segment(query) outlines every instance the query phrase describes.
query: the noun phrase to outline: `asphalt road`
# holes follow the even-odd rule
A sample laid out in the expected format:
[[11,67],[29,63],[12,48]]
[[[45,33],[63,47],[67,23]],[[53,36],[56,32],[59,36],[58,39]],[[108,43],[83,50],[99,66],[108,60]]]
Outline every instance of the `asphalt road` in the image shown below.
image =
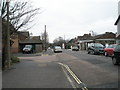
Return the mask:
[[118,88],[119,85],[118,84],[120,83],[118,79],[119,73],[119,66],[114,66],[112,63],[112,59],[110,57],[106,57],[102,55],[91,55],[86,53],[88,52],[84,51],[77,51],[65,50],[63,51],[64,55],[60,54],[56,56],[58,56],[61,61],[62,59],[62,63],[66,63],[74,72],[86,85],[89,88]]
[[61,53],[55,53],[51,50],[47,50],[49,51],[43,53],[42,55],[41,53],[35,54],[22,54],[20,53],[15,55],[18,56],[21,60],[21,62],[17,64],[13,65],[12,69],[3,72],[3,88],[81,88],[85,90],[86,88],[86,90],[90,88],[118,88],[118,84],[119,66],[114,66],[110,57],[106,57],[102,55],[90,55],[85,51],[79,51],[63,50],[63,52]]

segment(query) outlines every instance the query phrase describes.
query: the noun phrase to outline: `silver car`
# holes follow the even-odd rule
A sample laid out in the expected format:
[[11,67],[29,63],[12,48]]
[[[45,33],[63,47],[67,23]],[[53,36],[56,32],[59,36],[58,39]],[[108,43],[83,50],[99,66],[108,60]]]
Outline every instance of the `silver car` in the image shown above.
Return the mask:
[[57,52],[62,52],[62,48],[59,46],[55,46],[54,49],[55,54]]

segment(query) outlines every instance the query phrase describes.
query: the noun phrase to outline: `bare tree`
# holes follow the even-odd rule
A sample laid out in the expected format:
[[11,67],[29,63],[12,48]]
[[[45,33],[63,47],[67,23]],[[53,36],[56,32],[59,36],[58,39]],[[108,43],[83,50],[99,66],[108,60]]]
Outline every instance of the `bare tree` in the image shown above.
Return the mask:
[[63,37],[58,36],[60,37],[54,39],[53,43],[55,44],[53,45],[57,45],[62,46],[63,43],[65,43],[65,39],[64,41]]
[[[30,2],[21,1],[17,0],[10,0],[9,5],[9,15],[10,13],[9,18],[9,20],[10,34],[11,35],[21,29],[26,30],[24,29],[28,30],[30,28],[32,27],[28,27],[29,23],[33,21],[34,20],[34,16],[37,14],[40,9],[38,8],[33,8],[30,3]],[[6,3],[5,0],[4,1],[4,2],[1,2],[1,6],[2,6],[0,9],[1,9],[1,13],[0,14],[2,15],[0,15],[2,18],[2,35],[3,37],[2,36],[3,49],[2,47],[3,51],[3,59],[2,57],[3,62],[3,66],[4,68],[4,63],[6,59],[5,56],[6,39],[7,35],[6,33],[7,27],[7,1]]]
[[[31,2],[26,2],[14,0],[11,0],[10,3],[10,23],[12,27],[13,25],[13,28],[11,28],[11,34],[19,30],[20,29],[25,29],[23,30],[28,29],[31,27],[28,27],[28,24],[33,21],[33,17],[38,13],[39,9],[40,8],[37,8],[33,9],[30,3]],[[3,2],[2,9],[2,19],[6,20],[7,13],[6,12],[6,2]]]

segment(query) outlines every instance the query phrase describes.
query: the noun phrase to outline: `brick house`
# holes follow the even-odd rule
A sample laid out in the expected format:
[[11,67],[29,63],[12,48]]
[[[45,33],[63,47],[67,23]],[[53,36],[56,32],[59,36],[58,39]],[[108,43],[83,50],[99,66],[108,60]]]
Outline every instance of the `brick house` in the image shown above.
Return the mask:
[[11,41],[13,42],[11,46],[11,53],[16,53],[21,52],[25,45],[33,45],[35,53],[36,52],[41,52],[43,49],[43,44],[41,40],[40,41],[40,36],[32,36],[32,39],[30,36],[28,31],[18,31],[18,32],[13,34],[11,37]]
[[19,43],[20,40],[24,40],[29,38],[29,32],[27,31],[19,31],[17,32],[12,34],[10,38],[11,42],[11,53],[17,53],[21,50],[18,49],[20,48]]
[[26,45],[32,45],[34,50],[34,52],[42,52],[43,48],[43,43],[40,39],[40,36],[33,36],[29,38],[24,40],[20,40],[19,43],[20,49],[19,47],[20,53],[25,46]]
[[13,33],[15,34],[11,35],[10,42],[11,42],[11,46],[10,50],[11,48],[11,53],[18,53],[19,51],[18,47],[19,49],[19,43],[18,34],[17,33]]

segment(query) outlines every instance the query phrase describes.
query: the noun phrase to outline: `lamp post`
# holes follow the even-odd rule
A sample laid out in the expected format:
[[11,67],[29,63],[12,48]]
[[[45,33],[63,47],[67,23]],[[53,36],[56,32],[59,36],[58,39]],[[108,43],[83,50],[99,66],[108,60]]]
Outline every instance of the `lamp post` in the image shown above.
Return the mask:
[[45,27],[45,33],[44,31],[45,37],[45,42],[44,40],[45,48],[45,53],[47,50],[47,44],[46,46],[47,42],[46,44],[47,39],[46,41],[47,37],[46,33],[47,35],[46,30],[46,24]]

